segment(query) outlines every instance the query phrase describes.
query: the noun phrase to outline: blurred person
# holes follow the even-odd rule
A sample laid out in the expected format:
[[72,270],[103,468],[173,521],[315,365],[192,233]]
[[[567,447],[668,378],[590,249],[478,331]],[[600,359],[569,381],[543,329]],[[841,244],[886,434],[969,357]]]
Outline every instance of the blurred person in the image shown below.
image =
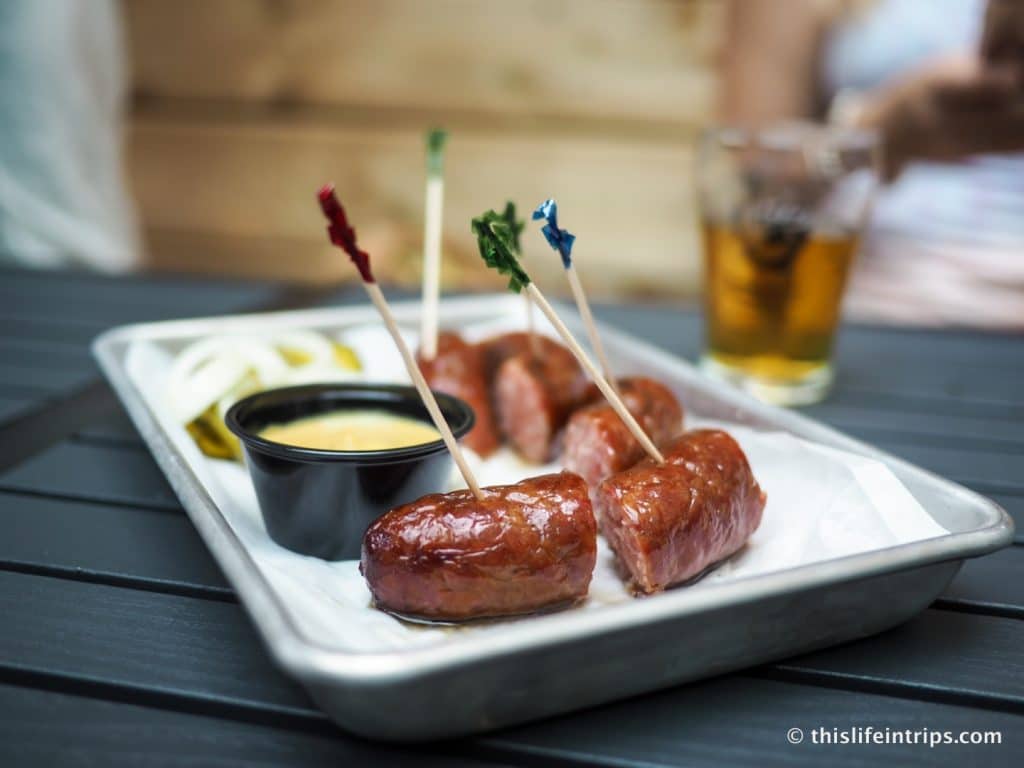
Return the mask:
[[787,119],[824,119],[878,131],[882,148],[880,171],[888,185],[880,192],[847,303],[853,314],[914,322],[1024,327],[1024,207],[1024,0],[786,0],[733,0],[729,10],[722,108],[723,121],[748,125]]
[[122,114],[125,85],[122,32],[116,0],[1,0],[0,5],[0,262],[40,267],[81,266],[116,272],[136,264],[139,249],[133,208],[124,186],[121,154]]

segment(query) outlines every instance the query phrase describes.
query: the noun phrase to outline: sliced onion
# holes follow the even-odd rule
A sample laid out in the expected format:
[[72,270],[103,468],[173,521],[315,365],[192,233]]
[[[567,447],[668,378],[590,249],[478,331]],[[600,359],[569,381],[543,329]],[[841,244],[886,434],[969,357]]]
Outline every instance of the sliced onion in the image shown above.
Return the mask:
[[[168,384],[168,399],[172,412],[179,423],[189,424],[213,406],[221,418],[229,407],[238,399],[258,390],[294,384],[359,380],[362,373],[343,368],[336,359],[333,341],[320,333],[298,329],[274,334],[264,338],[245,335],[224,335],[205,338],[191,344],[181,351],[174,360]],[[309,362],[296,366],[289,365],[281,349],[296,350],[308,356]]]
[[364,377],[362,372],[345,369],[335,365],[307,365],[296,368],[291,368],[280,382],[281,386],[321,383],[330,383],[354,381],[361,381]]
[[206,360],[197,366],[184,371],[172,371],[171,381],[168,390],[168,397],[173,414],[180,424],[188,424],[202,414],[235,386],[244,379],[250,369],[246,361],[236,355],[223,354]]
[[225,354],[242,358],[246,361],[263,383],[273,382],[287,368],[287,364],[281,355],[269,343],[251,336],[240,336],[218,336],[206,338],[191,344],[179,353],[175,360],[171,375],[172,383],[176,383],[188,377],[192,371],[208,359]]
[[172,367],[168,389],[172,410],[181,423],[188,423],[226,395],[248,375],[255,375],[258,386],[272,386],[289,369],[282,356],[268,343],[246,336],[218,336],[200,340],[190,345],[179,353]]

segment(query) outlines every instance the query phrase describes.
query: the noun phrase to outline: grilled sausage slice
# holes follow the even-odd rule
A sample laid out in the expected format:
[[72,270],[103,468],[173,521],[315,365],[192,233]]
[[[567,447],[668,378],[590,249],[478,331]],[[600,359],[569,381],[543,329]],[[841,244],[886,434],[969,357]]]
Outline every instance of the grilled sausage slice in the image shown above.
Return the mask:
[[545,463],[557,455],[557,441],[571,412],[580,404],[587,389],[587,380],[574,356],[566,347],[543,335],[537,335],[537,350],[532,349],[528,333],[510,333],[485,342],[485,366],[493,371],[492,394],[494,410],[500,433],[523,458],[536,463]]
[[482,457],[487,457],[501,445],[492,407],[482,348],[478,345],[467,343],[455,332],[441,332],[438,336],[436,356],[430,362],[418,357],[419,366],[428,384],[432,389],[460,398],[470,405],[475,415],[475,425],[463,439],[464,443]]
[[738,551],[759,526],[767,498],[754,477],[744,452],[731,436],[721,430],[696,430],[684,434],[663,448],[664,466],[646,458],[631,468],[606,479],[600,484],[595,501],[600,520],[601,530],[635,589],[649,594],[687,580]]
[[574,602],[587,594],[596,559],[596,525],[586,485],[580,476],[566,472],[527,479],[513,485],[484,488],[485,498],[479,501],[469,490],[430,495],[390,511],[370,526],[364,538],[360,568],[378,607],[400,615],[436,621],[455,621],[529,613]]
[[[595,401],[576,410],[569,419],[565,432],[562,464],[568,470],[580,474],[593,489],[606,477],[629,468],[645,456],[644,450],[612,407],[595,388],[592,395],[585,399]],[[644,377],[632,377],[618,380],[618,390],[627,408],[655,444],[661,446],[682,432],[683,409],[673,392],[658,381]]]
[[[492,381],[497,370],[504,361],[532,350],[529,332],[516,331],[502,334],[486,339],[480,343],[484,359],[485,371],[488,381]],[[561,346],[556,342],[542,334],[537,334],[536,338],[541,356],[553,346]]]

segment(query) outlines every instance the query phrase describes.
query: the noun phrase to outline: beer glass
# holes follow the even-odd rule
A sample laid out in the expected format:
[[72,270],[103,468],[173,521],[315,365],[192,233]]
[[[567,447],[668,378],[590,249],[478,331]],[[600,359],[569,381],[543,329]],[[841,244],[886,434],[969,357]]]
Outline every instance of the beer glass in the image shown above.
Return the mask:
[[831,354],[844,288],[869,211],[875,184],[874,164],[877,142],[871,133],[807,123],[785,123],[759,129],[721,128],[706,131],[698,151],[697,176],[705,259],[706,348],[701,364],[706,371],[736,384],[764,400],[785,406],[821,401],[833,381]]

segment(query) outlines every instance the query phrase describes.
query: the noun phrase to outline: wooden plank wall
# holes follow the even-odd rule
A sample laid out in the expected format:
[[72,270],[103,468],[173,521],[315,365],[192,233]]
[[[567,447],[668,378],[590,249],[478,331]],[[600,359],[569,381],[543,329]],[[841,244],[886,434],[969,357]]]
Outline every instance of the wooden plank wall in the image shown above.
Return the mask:
[[[134,82],[129,159],[131,178],[144,221],[151,265],[164,268],[327,281],[349,276],[349,269],[325,244],[312,193],[324,181],[334,179],[381,271],[402,282],[417,282],[422,223],[423,129],[439,123],[450,130],[445,218],[445,280],[448,285],[495,286],[479,267],[469,229],[469,217],[512,196],[524,208],[554,194],[561,202],[565,224],[578,233],[581,268],[592,290],[603,295],[692,294],[698,273],[691,174],[695,133],[711,112],[715,90],[714,64],[722,22],[717,0],[181,0],[124,0]],[[536,234],[527,239],[529,265],[542,277],[557,278],[558,265]]]

